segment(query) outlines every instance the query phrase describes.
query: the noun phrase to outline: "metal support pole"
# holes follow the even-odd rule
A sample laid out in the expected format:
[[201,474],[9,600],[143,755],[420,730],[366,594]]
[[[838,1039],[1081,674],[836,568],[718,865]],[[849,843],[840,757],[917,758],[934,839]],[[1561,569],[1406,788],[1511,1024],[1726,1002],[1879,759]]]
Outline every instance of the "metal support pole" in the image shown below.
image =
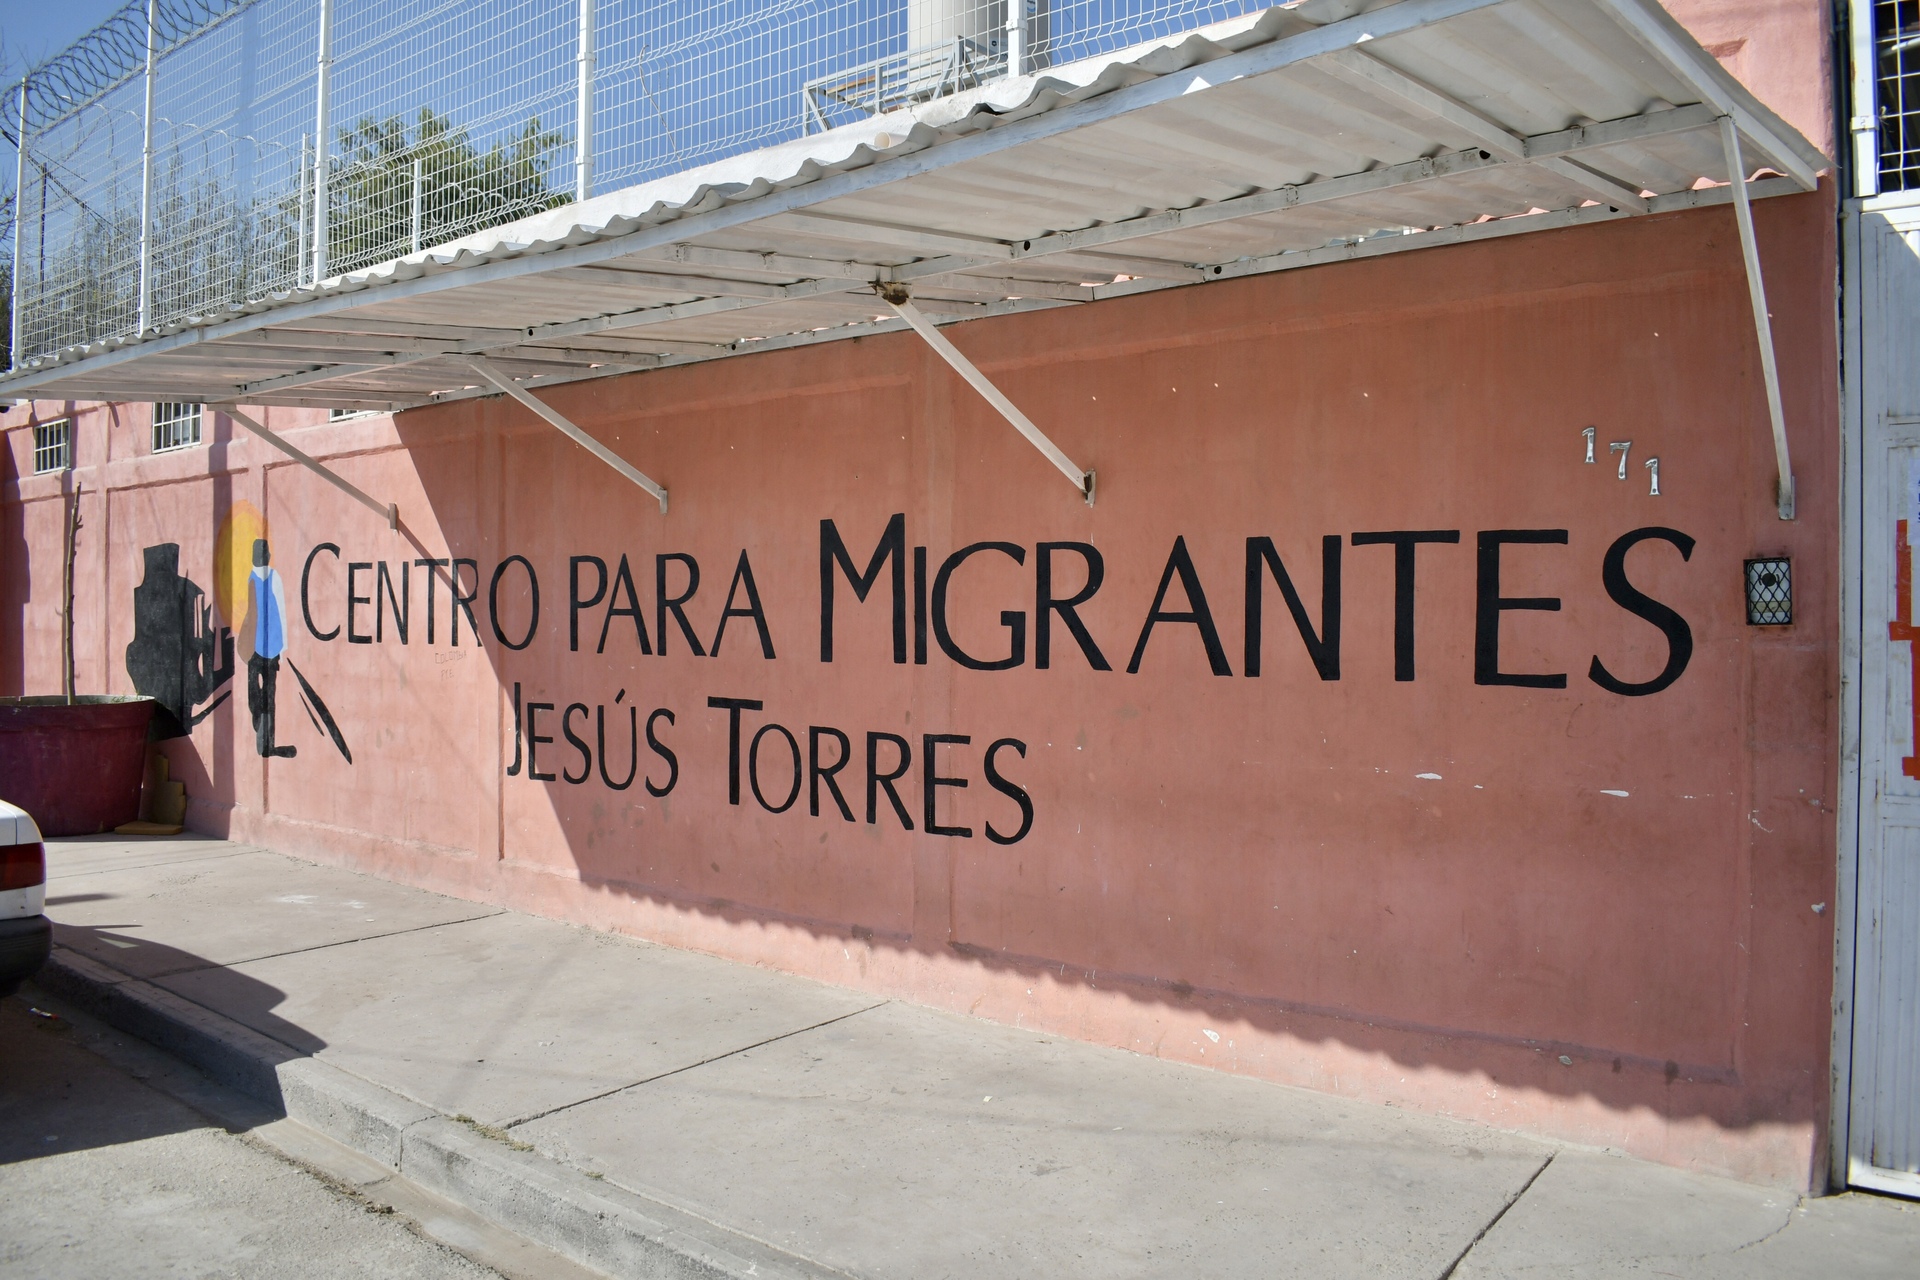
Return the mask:
[[139,253],[138,333],[144,335],[151,327],[152,195],[153,175],[156,16],[157,0],[148,0],[146,19],[146,44],[142,160],[142,176]]
[[390,529],[398,529],[397,504],[382,504],[239,409],[237,405],[229,404],[207,406],[224,413],[249,431],[329,482],[385,519]]
[[411,252],[418,253],[421,248],[422,218],[422,160],[417,157],[413,160],[412,169],[411,235]]
[[483,357],[473,356],[466,361],[485,380],[526,407],[657,500],[662,516],[668,512],[668,491],[558,412],[514,383],[510,376],[498,370]]
[[940,333],[910,301],[906,290],[897,284],[880,287],[880,295],[937,354],[960,375],[1073,483],[1090,507],[1095,501],[1095,473],[1080,468],[1023,413],[982,373]]
[[313,283],[317,288],[326,278],[329,225],[328,181],[330,168],[328,159],[329,103],[332,56],[332,0],[320,0],[318,47],[316,70],[316,138],[313,180],[314,202]]
[[1738,132],[1731,116],[1721,116],[1719,122],[1722,145],[1732,184],[1734,209],[1744,261],[1758,342],[1777,466],[1777,494],[1779,519],[1792,520],[1795,515],[1795,494],[1774,345],[1751,212],[1746,173],[1740,151]]
[[309,207],[311,193],[308,177],[311,171],[311,137],[303,134],[299,168],[295,177],[299,195],[298,222],[295,261],[295,289],[304,287],[306,281]]
[[1879,122],[1877,73],[1879,60],[1875,45],[1872,0],[1848,0],[1848,37],[1851,68],[1851,114],[1849,126],[1853,150],[1853,196],[1864,198],[1880,194]]
[[593,0],[580,0],[577,65],[578,84],[576,138],[576,200],[582,202],[589,198],[592,175],[592,98],[594,74],[594,19]]
[[1007,0],[1007,75],[1014,76],[1024,74],[1026,62],[1027,26],[1026,0]]
[[18,369],[22,361],[24,318],[23,309],[24,293],[23,289],[24,263],[22,248],[22,228],[25,221],[24,182],[26,169],[29,78],[24,76],[20,84],[16,145],[15,221],[13,231],[13,257],[10,308],[10,369]]

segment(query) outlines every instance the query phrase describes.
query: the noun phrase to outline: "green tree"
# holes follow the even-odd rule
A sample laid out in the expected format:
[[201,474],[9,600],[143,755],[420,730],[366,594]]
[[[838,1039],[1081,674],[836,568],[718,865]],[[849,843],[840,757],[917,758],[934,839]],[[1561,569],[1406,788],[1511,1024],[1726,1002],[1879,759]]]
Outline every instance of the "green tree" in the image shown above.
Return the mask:
[[568,142],[564,135],[542,129],[536,116],[517,133],[482,150],[473,143],[467,129],[424,107],[411,127],[400,117],[362,119],[356,127],[341,130],[332,171],[328,244],[329,274],[354,270],[405,255],[413,247],[415,162],[419,161],[419,245],[425,248],[568,202],[572,196],[552,188],[549,177],[554,158]]
[[[483,149],[444,115],[422,108],[415,120],[367,118],[338,134],[329,182],[328,274],[334,276],[406,255],[413,246],[415,161],[419,161],[419,244],[425,248],[562,204],[572,198],[549,183],[549,171],[568,143],[564,135],[541,129],[539,119]],[[159,163],[154,183],[150,323],[160,329],[192,317],[215,316],[291,287],[312,251],[311,173],[299,174],[293,187],[261,199],[241,196],[230,162],[190,148],[170,151]],[[133,332],[137,328],[140,229],[138,190],[118,190],[91,203],[76,194],[60,166],[40,160],[29,178],[29,196],[45,200],[57,216],[29,224],[21,324],[29,356]],[[14,317],[6,312],[13,264],[0,251],[0,371],[5,369]],[[10,248],[10,224],[20,205],[16,193],[0,192],[0,239]]]

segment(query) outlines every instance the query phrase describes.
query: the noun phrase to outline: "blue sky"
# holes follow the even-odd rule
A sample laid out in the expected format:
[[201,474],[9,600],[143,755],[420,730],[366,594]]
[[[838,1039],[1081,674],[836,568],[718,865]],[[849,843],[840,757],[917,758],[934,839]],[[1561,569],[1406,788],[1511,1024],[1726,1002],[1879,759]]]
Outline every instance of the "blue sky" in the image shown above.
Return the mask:
[[[25,64],[36,63],[58,53],[123,6],[126,0],[0,0],[0,45],[4,51],[4,63],[0,65],[0,75],[7,80],[15,80]],[[13,146],[0,138],[0,189],[11,190],[15,166]]]
[[10,76],[18,73],[22,59],[37,62],[56,53],[79,38],[125,4],[126,0],[0,0],[0,40],[4,41],[7,63],[5,70]]

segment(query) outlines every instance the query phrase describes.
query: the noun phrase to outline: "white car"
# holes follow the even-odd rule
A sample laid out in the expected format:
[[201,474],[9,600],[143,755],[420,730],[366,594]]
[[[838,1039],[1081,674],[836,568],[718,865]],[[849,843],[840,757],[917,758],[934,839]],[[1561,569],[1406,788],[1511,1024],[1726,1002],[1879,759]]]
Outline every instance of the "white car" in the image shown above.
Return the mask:
[[32,818],[16,806],[0,800],[0,998],[12,994],[23,980],[38,970],[50,954],[52,928],[44,914],[46,870],[44,847],[39,829]]

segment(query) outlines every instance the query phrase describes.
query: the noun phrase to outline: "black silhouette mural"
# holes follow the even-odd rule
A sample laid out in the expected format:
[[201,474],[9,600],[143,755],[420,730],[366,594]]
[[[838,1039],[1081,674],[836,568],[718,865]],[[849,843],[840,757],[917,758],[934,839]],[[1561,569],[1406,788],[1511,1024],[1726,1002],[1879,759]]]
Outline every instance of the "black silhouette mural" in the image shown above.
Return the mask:
[[[235,676],[235,636],[230,628],[216,625],[215,607],[200,586],[179,573],[179,545],[167,543],[144,548],[144,578],[134,591],[134,637],[126,651],[126,666],[136,691],[157,701],[151,736],[155,741],[186,736],[233,693],[223,687]],[[252,568],[246,579],[246,613],[238,628],[250,642],[246,663],[246,698],[259,756],[293,758],[298,748],[278,741],[276,715],[279,671],[284,661],[298,683],[302,706],[316,731],[328,738],[349,764],[353,759],[338,724],[314,687],[285,654],[287,639],[285,587],[279,573],[271,567],[268,540],[257,537],[251,545]]]
[[126,651],[126,668],[137,692],[157,701],[150,737],[156,740],[185,736],[230,695],[230,689],[213,696],[234,674],[234,638],[228,627],[215,627],[214,610],[202,588],[179,573],[179,545],[169,542],[144,548],[144,578],[134,591],[134,637]]

